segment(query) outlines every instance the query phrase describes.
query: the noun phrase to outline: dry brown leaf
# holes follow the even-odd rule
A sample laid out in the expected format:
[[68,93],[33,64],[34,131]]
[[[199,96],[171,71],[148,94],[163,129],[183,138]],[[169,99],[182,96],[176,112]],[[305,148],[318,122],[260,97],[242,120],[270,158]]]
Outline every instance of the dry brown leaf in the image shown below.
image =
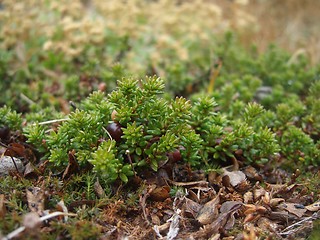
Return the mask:
[[188,193],[188,198],[198,203],[200,202],[200,198],[199,194],[196,194],[193,190],[189,190]]
[[286,239],[307,239],[307,238],[310,234],[312,232],[313,226],[313,221],[309,220],[310,221],[305,221],[303,220],[298,223],[300,224],[295,223],[289,226],[280,233],[280,234],[282,237],[286,237]]
[[233,187],[235,187],[245,181],[246,181],[246,175],[241,171],[229,171],[225,169],[222,170],[224,171],[222,175],[223,177],[228,175],[230,184]]
[[24,145],[17,143],[10,143],[4,154],[7,156],[18,157],[25,157],[25,149]]
[[292,219],[291,217],[287,211],[283,211],[283,210],[281,211],[273,211],[269,213],[269,217],[272,221],[273,220],[281,222],[285,222],[289,220],[293,220],[296,218]]
[[168,230],[170,226],[170,222],[167,222],[159,226],[155,225],[154,228],[155,228],[160,232],[158,233],[163,233],[167,231]]
[[247,178],[251,180],[251,179],[253,180],[260,181],[260,183],[263,179],[262,177],[255,168],[251,166],[247,166],[247,167],[243,169],[243,171]]
[[236,191],[239,192],[244,192],[250,188],[250,185],[248,181],[246,180],[244,181],[243,181],[235,187]]
[[313,211],[311,212],[319,211],[320,209],[320,201],[318,201],[314,202],[314,203],[309,205],[305,207],[308,211]]
[[293,214],[298,217],[300,218],[305,214],[307,210],[303,205],[294,203],[283,203],[279,205],[279,209],[280,208],[287,211],[292,214]]
[[[227,201],[222,204],[220,208],[220,213],[228,213],[233,207],[238,205],[242,205],[242,202],[238,201]],[[236,212],[232,212],[229,216],[229,218],[226,223],[225,225],[225,229],[232,229],[235,223],[235,219],[234,214]]]
[[219,240],[221,235],[222,234],[212,234],[214,235],[210,237],[209,240]]
[[202,225],[205,225],[210,223],[215,219],[218,217],[218,205],[220,201],[220,198],[219,193],[215,198],[205,204],[200,210],[196,218]]
[[202,206],[198,203],[188,198],[185,198],[185,205],[184,203],[185,211],[186,213],[190,213],[195,219]]
[[24,177],[29,178],[37,178],[35,177],[39,176],[40,173],[38,169],[36,169],[34,165],[30,162],[26,164],[24,172]]
[[271,192],[275,195],[279,195],[279,194],[284,196],[288,196],[288,197],[293,194],[291,193],[298,187],[303,185],[301,184],[282,184],[270,184],[266,183],[266,189],[270,192]]
[[270,201],[270,205],[271,207],[275,207],[284,202],[285,202],[285,199],[281,198],[272,198]]
[[155,201],[164,201],[166,199],[170,197],[169,191],[170,193],[170,187],[168,186],[163,186],[161,187],[157,187],[154,189],[153,190],[150,194],[150,199],[154,200]]
[[266,192],[267,191],[263,188],[256,188],[258,189],[254,189],[253,192],[254,201],[257,201],[261,199],[263,195],[264,196]]
[[218,173],[215,171],[210,171],[208,174],[208,180],[210,184],[216,184],[217,182]]
[[245,204],[252,203],[253,203],[253,193],[250,191],[249,191],[245,193],[243,197],[244,201]]
[[151,220],[152,224],[159,226],[161,223],[160,218],[155,214],[151,214]]
[[63,171],[62,179],[66,179],[70,177],[73,174],[79,172],[80,168],[80,167],[75,157],[75,151],[73,150],[74,151],[69,151],[68,156],[68,161],[69,161],[67,166],[64,172]]
[[268,211],[267,210],[264,206],[251,204],[244,204],[244,206],[246,209],[244,213],[245,213],[245,215],[253,213],[256,214],[264,214]]
[[256,214],[250,213],[248,214],[246,214],[245,219],[244,217],[243,223],[254,222],[262,216]]
[[266,189],[271,192],[278,192],[278,191],[286,188],[287,186],[287,184],[274,184],[266,183]]
[[242,207],[242,203],[240,203],[232,206],[232,207],[228,212],[224,212],[219,214],[218,218],[211,223],[204,226],[203,229],[200,230],[191,236],[195,239],[201,239],[205,238],[207,239],[213,235],[213,234],[217,234],[221,229],[223,231],[226,224],[228,220],[230,215],[235,213],[236,212]]
[[45,202],[44,192],[41,188],[37,187],[30,187],[26,189],[26,192],[29,209],[33,212],[37,212],[36,213],[41,216],[43,214],[44,208],[44,200]]

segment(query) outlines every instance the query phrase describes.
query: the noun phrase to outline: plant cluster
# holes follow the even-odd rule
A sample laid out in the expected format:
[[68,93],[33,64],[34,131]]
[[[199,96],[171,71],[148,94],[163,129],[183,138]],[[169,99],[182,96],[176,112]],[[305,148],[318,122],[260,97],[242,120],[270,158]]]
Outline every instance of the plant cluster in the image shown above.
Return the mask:
[[[313,103],[319,101],[318,90],[319,82],[312,84],[309,91],[309,95],[305,101],[290,101],[277,105],[275,110],[267,110],[259,103],[238,100],[230,104],[231,110],[225,112],[209,94],[194,94],[190,100],[180,97],[172,98],[164,93],[165,88],[164,81],[155,77],[150,77],[143,81],[139,81],[132,78],[124,78],[118,82],[118,88],[106,96],[102,91],[94,92],[80,103],[77,109],[54,122],[60,125],[54,127],[38,120],[43,120],[46,114],[29,113],[24,116],[28,121],[23,130],[29,142],[36,146],[37,150],[43,154],[43,159],[48,158],[56,168],[68,165],[68,153],[74,150],[77,161],[81,167],[93,166],[94,170],[108,179],[113,181],[119,178],[127,183],[129,177],[143,172],[146,166],[154,171],[170,163],[182,160],[195,168],[200,167],[209,169],[218,164],[235,159],[242,161],[247,164],[257,164],[266,163],[277,155],[284,159],[304,164],[319,164],[319,122],[316,105],[311,109],[306,107],[305,103]],[[20,115],[6,107],[0,109],[3,113],[2,125],[7,126],[11,129],[22,129]]]
[[263,107],[256,103],[247,105],[241,118],[232,120],[227,118],[227,115],[216,111],[217,105],[213,98],[201,95],[191,101],[181,97],[173,99],[163,96],[164,83],[160,78],[150,77],[143,81],[138,81],[131,78],[125,78],[118,82],[118,88],[107,96],[100,92],[95,92],[82,102],[76,110],[68,115],[57,129],[53,129],[46,125],[33,123],[24,128],[24,132],[29,142],[36,146],[56,167],[68,165],[68,151],[74,151],[76,159],[81,167],[92,165],[94,170],[106,179],[113,181],[119,178],[126,183],[128,178],[136,174],[140,175],[146,168],[155,171],[164,166],[177,162],[186,163],[195,168],[204,167],[208,168],[233,158],[237,158],[246,163],[262,163],[268,161],[273,155],[279,151],[279,146],[271,130],[263,126],[257,126],[253,124],[264,111]]

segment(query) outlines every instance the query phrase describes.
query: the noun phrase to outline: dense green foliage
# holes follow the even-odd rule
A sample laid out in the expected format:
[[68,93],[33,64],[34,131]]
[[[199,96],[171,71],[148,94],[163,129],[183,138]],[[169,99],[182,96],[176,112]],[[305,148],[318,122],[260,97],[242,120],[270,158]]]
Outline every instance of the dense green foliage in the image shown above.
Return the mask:
[[[77,161],[82,168],[92,164],[95,171],[110,182],[119,178],[126,183],[131,176],[141,173],[146,167],[155,172],[161,167],[173,160],[171,156],[174,151],[179,151],[183,160],[195,168],[208,168],[236,159],[247,164],[256,164],[265,163],[279,157],[301,165],[318,164],[320,160],[318,136],[319,132],[314,124],[319,124],[314,117],[314,112],[306,107],[302,101],[290,101],[277,105],[275,111],[265,110],[263,106],[256,102],[234,101],[230,107],[239,107],[238,111],[221,111],[214,98],[207,94],[193,95],[191,101],[181,97],[171,98],[164,95],[164,83],[160,78],[150,77],[140,81],[130,78],[124,78],[118,82],[118,88],[106,96],[102,91],[95,92],[81,102],[78,108],[63,118],[54,121],[60,125],[54,129],[48,122],[29,123],[23,129],[29,143],[33,144],[43,155],[43,159],[48,158],[54,167],[59,168],[68,165],[68,153],[74,150]],[[21,120],[18,114],[5,107],[0,110],[5,113],[1,123],[13,129],[21,129]],[[318,82],[310,87],[308,101],[316,101]]]
[[[59,168],[68,164],[68,152],[74,149],[77,160],[82,167],[92,165],[95,171],[113,181],[119,178],[127,183],[129,177],[139,173],[147,166],[154,171],[171,161],[170,156],[172,152],[179,151],[183,160],[196,168],[209,168],[230,161],[235,158],[247,164],[261,164],[275,159],[293,162],[300,165],[319,164],[320,160],[319,149],[320,122],[319,95],[320,89],[319,66],[309,67],[305,57],[294,58],[276,47],[271,47],[264,54],[258,55],[253,48],[251,53],[245,51],[238,46],[232,34],[226,34],[221,45],[217,46],[216,56],[218,63],[210,67],[210,59],[197,63],[202,70],[191,77],[187,68],[181,66],[177,68],[173,65],[167,70],[165,80],[153,76],[140,81],[130,77],[122,77],[125,73],[120,64],[114,66],[108,78],[90,75],[99,63],[89,62],[86,69],[91,71],[85,73],[88,79],[95,78],[112,87],[115,78],[121,78],[116,89],[108,94],[108,91],[96,91],[80,101],[76,98],[90,94],[81,90],[80,77],[73,75],[64,82],[66,92],[70,99],[76,100],[75,109],[68,114],[58,111],[56,99],[48,96],[44,91],[42,83],[38,82],[34,86],[39,94],[37,99],[29,100],[29,83],[17,85],[15,95],[20,96],[28,102],[28,106],[16,104],[17,98],[11,98],[1,110],[1,126],[7,126],[12,130],[22,130],[28,139],[42,155],[42,159],[48,158],[54,167]],[[2,75],[8,77],[5,71],[6,61],[2,61]],[[12,109],[28,112],[23,116]],[[13,81],[18,77],[17,73],[11,76]],[[173,97],[180,94],[186,97]],[[185,77],[190,80],[181,82]],[[52,119],[55,125],[50,124]]]

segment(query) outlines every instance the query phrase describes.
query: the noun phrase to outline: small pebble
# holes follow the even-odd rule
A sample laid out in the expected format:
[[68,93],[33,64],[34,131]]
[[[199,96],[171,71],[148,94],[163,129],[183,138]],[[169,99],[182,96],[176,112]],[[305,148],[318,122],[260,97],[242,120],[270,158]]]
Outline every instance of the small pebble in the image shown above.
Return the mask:
[[[0,157],[0,176],[5,176],[9,175],[10,172],[16,172],[16,168],[15,166],[16,163],[17,168],[20,173],[23,173],[25,167],[24,166],[21,160],[17,158],[8,156],[4,156]],[[15,164],[13,163],[15,162]]]

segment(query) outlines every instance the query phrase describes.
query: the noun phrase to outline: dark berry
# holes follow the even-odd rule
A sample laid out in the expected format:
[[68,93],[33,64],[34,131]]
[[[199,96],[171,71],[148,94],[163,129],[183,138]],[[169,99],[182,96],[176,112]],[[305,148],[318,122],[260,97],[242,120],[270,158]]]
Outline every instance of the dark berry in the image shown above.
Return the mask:
[[122,132],[121,125],[118,123],[113,122],[111,123],[107,126],[107,130],[113,139],[117,142],[121,141],[121,137],[123,134],[123,130]]
[[168,153],[168,155],[169,159],[173,162],[177,162],[182,160],[182,156],[180,150],[178,149],[176,149],[172,152]]
[[10,130],[9,127],[5,126],[1,127],[0,128],[0,139],[4,140],[8,139],[10,134]]

